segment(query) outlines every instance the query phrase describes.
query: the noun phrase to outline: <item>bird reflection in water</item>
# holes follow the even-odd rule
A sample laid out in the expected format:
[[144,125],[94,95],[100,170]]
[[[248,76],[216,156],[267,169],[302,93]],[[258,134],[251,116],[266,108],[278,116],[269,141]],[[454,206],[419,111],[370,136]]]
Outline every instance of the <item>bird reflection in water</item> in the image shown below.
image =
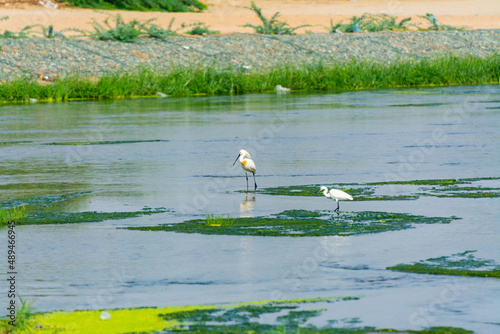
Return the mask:
[[240,204],[240,217],[252,217],[251,213],[254,209],[255,203],[255,193],[248,193],[243,195],[243,198]]

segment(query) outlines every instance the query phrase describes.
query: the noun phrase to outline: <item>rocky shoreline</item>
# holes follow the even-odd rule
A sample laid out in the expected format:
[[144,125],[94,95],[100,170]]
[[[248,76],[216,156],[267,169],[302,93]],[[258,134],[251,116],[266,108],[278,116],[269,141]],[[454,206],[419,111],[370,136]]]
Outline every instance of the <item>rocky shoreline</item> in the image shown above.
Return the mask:
[[154,68],[161,71],[173,66],[207,65],[244,67],[252,70],[284,64],[302,64],[306,62],[322,61],[326,63],[345,62],[353,59],[383,62],[393,62],[398,60],[430,58],[442,55],[454,55],[461,56],[470,55],[485,57],[500,52],[500,30],[385,32],[349,34],[309,34],[293,36],[277,36],[246,34],[235,34],[198,37],[184,36],[176,36],[163,40],[145,39],[135,43],[108,42],[85,39],[45,39],[37,38],[0,40],[0,80],[7,80],[23,76],[36,77],[41,75],[51,77],[55,76],[64,77],[71,73],[94,77],[107,73],[121,71],[132,71],[142,66]]

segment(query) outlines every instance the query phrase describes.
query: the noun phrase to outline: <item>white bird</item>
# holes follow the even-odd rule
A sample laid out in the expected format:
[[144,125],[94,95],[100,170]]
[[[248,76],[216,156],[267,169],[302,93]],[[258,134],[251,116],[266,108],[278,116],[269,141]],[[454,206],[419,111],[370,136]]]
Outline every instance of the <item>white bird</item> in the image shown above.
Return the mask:
[[338,213],[339,209],[339,200],[353,200],[353,197],[345,192],[337,189],[332,189],[328,191],[328,188],[325,186],[321,186],[319,192],[323,191],[324,196],[328,198],[334,199],[337,203],[337,207],[334,211]]
[[257,189],[257,185],[255,179],[256,167],[254,161],[250,159],[251,157],[249,153],[245,150],[243,149],[241,150],[240,150],[239,154],[233,164],[234,167],[234,165],[238,159],[241,164],[242,167],[245,172],[246,179],[247,183],[247,192],[248,190],[248,177],[247,172],[251,172],[253,174],[255,190]]
[[274,90],[277,94],[289,93],[290,92],[290,88],[286,88],[281,86],[282,85],[277,85]]

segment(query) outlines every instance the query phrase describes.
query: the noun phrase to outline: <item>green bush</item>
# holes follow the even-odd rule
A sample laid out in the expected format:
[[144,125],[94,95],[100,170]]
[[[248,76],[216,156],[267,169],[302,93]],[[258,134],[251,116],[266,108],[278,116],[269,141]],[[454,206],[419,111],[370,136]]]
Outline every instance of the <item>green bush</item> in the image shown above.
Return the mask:
[[115,22],[116,22],[115,27],[112,27],[109,22],[109,17],[104,22],[104,26],[94,20],[92,23],[94,27],[95,32],[90,34],[91,37],[97,40],[110,41],[131,42],[135,42],[140,35],[145,34],[148,30],[148,24],[155,19],[153,19],[142,22],[135,20],[129,22],[125,22],[121,16],[117,15]]
[[364,31],[367,32],[392,31],[396,31],[407,30],[408,28],[407,23],[412,19],[409,17],[405,18],[398,22],[396,22],[396,17],[385,14],[364,14],[359,17],[353,16],[348,23],[342,23],[343,21],[336,24],[331,23],[329,30],[331,32],[336,32],[338,31],[347,33],[360,32]]
[[252,0],[251,7],[245,7],[256,13],[256,14],[262,22],[262,25],[255,26],[247,23],[242,27],[249,27],[254,29],[255,33],[259,34],[274,35],[295,35],[295,30],[301,28],[310,26],[308,25],[303,25],[295,27],[289,27],[287,23],[285,22],[278,21],[279,12],[276,12],[269,20],[262,14],[262,10],[256,6]]
[[146,11],[156,11],[179,12],[201,11],[207,8],[206,5],[197,0],[64,0],[63,2],[76,7],[86,8],[103,9],[115,10],[116,9]]

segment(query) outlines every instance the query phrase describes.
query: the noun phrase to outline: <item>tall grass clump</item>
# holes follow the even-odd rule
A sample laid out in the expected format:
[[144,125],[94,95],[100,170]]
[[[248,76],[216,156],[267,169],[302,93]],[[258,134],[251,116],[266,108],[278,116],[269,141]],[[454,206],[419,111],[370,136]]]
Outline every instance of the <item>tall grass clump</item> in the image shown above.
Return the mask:
[[205,225],[208,226],[230,226],[234,224],[234,219],[230,217],[229,213],[225,219],[223,215],[206,214]]
[[24,206],[20,206],[22,207],[16,207],[9,209],[0,207],[0,226],[4,225],[10,222],[14,221],[14,222],[27,217],[27,214]]
[[296,91],[352,90],[378,88],[479,84],[498,83],[500,78],[500,55],[496,54],[485,58],[473,56],[447,56],[417,60],[413,59],[384,63],[366,60],[353,60],[346,63],[327,64],[322,62],[283,65],[260,70],[246,71],[235,67],[199,66],[172,66],[166,71],[149,68],[144,68],[124,73],[113,73],[104,75],[97,80],[76,76],[61,78],[49,84],[42,85],[29,78],[21,78],[4,82],[0,87],[0,103],[22,102],[34,98],[40,101],[66,101],[75,99],[103,100],[136,97],[155,96],[158,91],[173,96],[215,95],[271,92],[278,84]]
[[265,17],[262,13],[262,9],[257,7],[253,0],[250,7],[245,7],[255,13],[263,24],[259,25],[246,24],[242,27],[248,27],[253,28],[255,33],[259,34],[274,35],[295,35],[295,30],[305,27],[307,27],[310,25],[303,25],[295,27],[290,27],[286,22],[278,21],[279,12],[277,12],[269,19]]
[[86,8],[101,9],[115,10],[119,9],[123,10],[144,11],[156,11],[179,12],[184,12],[201,11],[207,8],[207,6],[198,0],[64,0],[65,3],[76,7]]
[[19,305],[17,305],[15,322],[15,326],[9,325],[10,318],[0,320],[0,333],[30,333],[34,332],[34,325],[32,319],[35,308],[31,306],[34,301],[28,302],[19,297]]

